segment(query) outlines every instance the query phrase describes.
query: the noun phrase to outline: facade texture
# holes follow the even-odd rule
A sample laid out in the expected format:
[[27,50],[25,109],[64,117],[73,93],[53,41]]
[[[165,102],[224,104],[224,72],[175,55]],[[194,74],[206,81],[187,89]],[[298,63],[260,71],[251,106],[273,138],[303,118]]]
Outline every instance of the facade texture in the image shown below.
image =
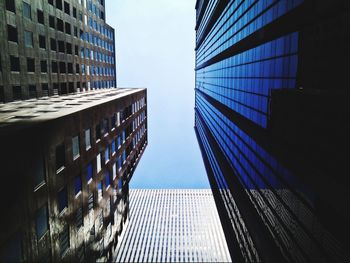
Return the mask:
[[345,86],[348,82],[344,66],[350,58],[350,42],[349,3],[345,1],[288,0],[284,1],[198,0],[196,4],[196,66],[195,129],[233,262],[285,262],[336,262],[349,261],[348,245],[349,225],[349,214],[347,210],[348,190],[349,185],[343,171],[347,170],[345,154],[349,145],[348,105],[349,91]]
[[147,130],[146,89],[116,89],[114,29],[105,23],[105,0],[24,0],[0,0],[0,155],[2,188],[0,192],[1,223],[3,227],[0,237],[0,262],[79,262],[111,261],[115,255],[115,249],[128,215],[128,185],[147,143]]
[[0,262],[36,261],[51,262],[66,261],[70,262],[101,261],[112,260],[118,240],[128,215],[128,184],[147,144],[146,89],[109,89],[101,91],[92,91],[70,95],[8,103],[0,106],[1,169],[2,179],[1,204],[1,222],[2,228],[0,242]]
[[82,0],[78,1],[70,0],[0,0],[0,102],[5,102],[46,96],[66,94],[84,90],[116,87],[114,29],[105,23],[105,9],[104,0]]
[[117,248],[116,262],[231,262],[231,260],[215,205],[214,199],[210,189],[130,189],[130,220],[123,235],[123,238]]

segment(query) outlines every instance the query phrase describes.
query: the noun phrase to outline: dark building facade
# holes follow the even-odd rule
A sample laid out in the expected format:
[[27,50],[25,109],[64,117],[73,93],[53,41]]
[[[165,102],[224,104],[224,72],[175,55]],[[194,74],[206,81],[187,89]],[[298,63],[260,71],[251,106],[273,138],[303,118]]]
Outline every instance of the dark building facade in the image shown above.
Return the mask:
[[196,4],[196,64],[195,129],[205,165],[233,261],[294,262],[349,262],[349,213],[346,208],[349,198],[347,174],[347,151],[349,144],[348,98],[349,94],[346,66],[350,58],[350,10],[349,3],[345,1],[288,0],[284,1],[198,0]]
[[105,0],[24,0],[0,0],[0,170],[1,178],[0,205],[1,213],[0,262],[61,262],[112,261],[116,255],[118,238],[128,217],[129,199],[129,182],[147,144],[147,130],[146,89],[116,89],[114,29],[105,23]]
[[0,262],[54,262],[65,261],[69,262],[104,261],[112,260],[115,255],[118,238],[128,217],[129,189],[128,185],[147,144],[146,89],[107,89],[62,96],[32,100],[12,102],[0,105],[1,178],[2,182],[1,199],[1,217]]
[[46,0],[42,1],[28,0],[0,0],[0,102],[5,102],[39,97],[72,93],[79,91],[104,88],[116,87],[115,56],[115,49],[114,29],[105,23],[105,7],[104,0]]

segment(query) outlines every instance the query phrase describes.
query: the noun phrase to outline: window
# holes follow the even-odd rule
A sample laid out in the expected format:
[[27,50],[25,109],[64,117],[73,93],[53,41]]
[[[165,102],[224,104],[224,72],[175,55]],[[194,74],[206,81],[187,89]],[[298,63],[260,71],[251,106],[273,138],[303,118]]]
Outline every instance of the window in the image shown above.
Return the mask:
[[121,138],[119,134],[117,136],[117,144],[118,150],[121,146]]
[[65,2],[64,3],[64,12],[69,15],[70,15],[70,7],[69,3]]
[[64,83],[60,83],[61,93],[62,94],[67,94],[67,83],[63,82]]
[[79,136],[76,136],[72,138],[72,148],[73,156],[73,160],[79,157],[80,154],[79,149]]
[[101,138],[101,129],[99,124],[97,125],[96,126],[96,130],[95,128],[96,134],[96,141],[100,140]]
[[66,63],[64,62],[59,62],[59,64],[60,74],[65,73],[66,73]]
[[74,36],[77,37],[78,37],[78,28],[74,26]]
[[21,100],[22,98],[22,93],[21,86],[14,86],[12,87],[13,91],[13,100]]
[[66,43],[66,48],[67,54],[72,54],[72,44],[70,43]]
[[76,18],[77,18],[77,10],[74,6],[73,8],[73,17]]
[[75,177],[74,182],[75,196],[76,196],[81,193],[82,187],[82,183],[81,176],[79,175]]
[[119,178],[118,181],[118,189],[122,189],[123,185],[123,183],[122,178]]
[[48,211],[47,204],[46,204],[37,210],[36,215],[36,221],[35,219],[36,227],[36,233],[38,240],[48,231]]
[[65,30],[66,34],[71,34],[71,25],[67,22],[65,22]]
[[50,38],[50,42],[51,50],[56,51],[57,51],[57,49],[56,40],[54,38]]
[[15,10],[15,0],[6,0],[6,10],[10,11],[14,13],[16,13]]
[[20,71],[20,66],[19,57],[10,56],[10,67],[11,71],[18,72]]
[[51,63],[52,69],[52,73],[58,73],[58,66],[56,61],[52,61]]
[[[68,72],[69,74],[73,74],[73,64],[69,62],[68,61],[67,66]],[[69,84],[73,87],[72,88],[70,92],[74,92],[74,84],[72,83]]]
[[39,47],[45,49],[46,49],[46,40],[45,36],[41,35],[39,35]]
[[38,23],[45,25],[44,24],[44,15],[43,11],[42,11],[38,9],[37,10],[37,19]]
[[45,97],[49,96],[49,94],[48,83],[42,83],[41,86],[42,92],[42,96]]
[[107,145],[107,148],[105,150],[105,162],[106,164],[109,160],[109,148]]
[[0,86],[0,102],[4,102],[4,90],[3,86]]
[[67,192],[67,188],[65,185],[65,187],[61,189],[58,193],[58,208],[60,214],[64,209],[68,208],[68,203]]
[[35,62],[34,58],[27,58],[27,71],[30,72],[35,72]]
[[47,73],[47,61],[45,60],[41,60],[40,63],[41,73]]
[[102,125],[102,134],[105,135],[108,133],[109,129],[109,121],[106,117],[104,120],[103,118]]
[[112,155],[115,154],[115,141],[113,140],[111,144],[111,151]]
[[85,144],[86,150],[90,149],[91,147],[91,131],[92,130],[89,129],[85,130]]
[[97,170],[96,170],[98,174],[101,170],[101,154],[98,154],[96,158],[96,166]]
[[75,55],[78,56],[78,53],[79,49],[78,45],[75,45]]
[[90,183],[92,181],[93,175],[93,167],[92,163],[89,163],[87,167],[87,178],[86,176],[87,183]]
[[64,167],[65,163],[65,149],[64,142],[56,147],[56,173],[60,172]]
[[31,16],[31,8],[30,4],[29,4],[25,2],[23,2],[23,16],[29,19],[33,18]]
[[49,15],[49,26],[54,29],[55,29],[55,21],[54,16]]
[[54,0],[48,0],[48,3],[52,5],[54,5]]
[[64,256],[66,252],[70,246],[69,231],[69,226],[67,225],[66,224],[63,230],[59,235],[59,240],[60,254],[61,258],[64,257]]
[[98,196],[98,200],[99,202],[102,198],[103,194],[103,188],[102,181],[101,181],[99,182],[98,182],[97,186]]
[[[69,93],[73,93],[74,91],[74,82],[70,82],[68,83],[69,89]],[[68,63],[68,71],[69,69],[69,64],[72,64],[73,63]],[[72,65],[71,65],[71,69],[72,69]]]
[[33,47],[33,33],[29,31],[24,30],[26,31],[24,31],[24,36],[25,46],[28,47]]
[[58,40],[58,51],[62,53],[66,52],[65,51],[65,48],[64,41],[62,41]]
[[56,21],[57,25],[57,30],[62,31],[60,32],[64,32],[64,25],[63,20],[59,19],[58,17]]
[[[79,74],[80,72],[80,65],[78,64],[76,64],[76,74]],[[78,82],[76,83],[80,85],[80,82]]]
[[56,0],[56,8],[60,9],[61,11],[62,9],[62,0]]
[[110,172],[108,170],[105,172],[105,176],[106,188],[110,187]]
[[10,25],[7,25],[8,33],[8,41],[14,42],[18,43],[18,35],[17,28]]
[[35,98],[37,97],[36,86],[37,85],[30,85],[28,86],[29,92],[29,98]]
[[113,181],[116,177],[116,163],[115,162],[112,169]]
[[34,182],[35,188],[41,185],[45,182],[45,173],[44,158],[40,158],[40,157],[35,159],[34,168],[35,173]]

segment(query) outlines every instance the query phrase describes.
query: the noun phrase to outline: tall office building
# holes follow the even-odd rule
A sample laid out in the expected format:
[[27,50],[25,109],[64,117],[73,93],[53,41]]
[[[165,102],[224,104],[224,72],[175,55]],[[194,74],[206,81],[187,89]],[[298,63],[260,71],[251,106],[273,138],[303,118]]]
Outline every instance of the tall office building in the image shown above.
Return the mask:
[[2,232],[0,239],[0,258],[2,262],[35,261],[56,262],[61,260],[74,261],[103,261],[111,259],[128,214],[128,184],[147,144],[146,89],[108,89],[101,91],[93,91],[66,96],[46,98],[21,102],[12,102],[0,106],[0,143],[1,169],[3,189],[0,193],[1,220]]
[[0,0],[0,102],[5,102],[39,97],[72,93],[85,90],[116,87],[114,29],[105,23],[105,9],[104,0],[44,0],[40,1],[30,0]]
[[347,209],[349,197],[348,181],[344,173],[347,169],[346,153],[349,146],[348,102],[349,94],[346,66],[350,58],[349,2],[340,0],[330,1],[294,0],[276,1],[260,0],[256,1],[232,0],[198,0],[196,4],[196,63],[195,130],[232,259],[238,262],[282,262],[286,261],[323,262],[336,262],[349,261],[349,248],[347,240],[350,233],[348,223],[350,218]]
[[61,262],[109,261],[113,259],[118,239],[128,215],[128,184],[147,144],[147,95],[145,89],[115,89],[114,30],[104,22],[105,12],[104,1],[64,1],[60,0],[28,1],[0,0],[0,57],[0,148],[1,178],[0,205],[1,213],[0,262]]
[[210,189],[130,189],[130,220],[123,235],[122,239],[117,248],[116,262],[231,262],[231,260],[215,205],[212,193]]

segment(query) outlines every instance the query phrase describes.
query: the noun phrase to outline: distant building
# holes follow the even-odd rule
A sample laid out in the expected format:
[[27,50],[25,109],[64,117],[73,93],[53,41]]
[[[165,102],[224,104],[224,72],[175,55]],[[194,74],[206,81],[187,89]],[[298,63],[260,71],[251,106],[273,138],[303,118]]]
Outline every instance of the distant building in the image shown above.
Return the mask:
[[105,9],[104,0],[46,0],[42,1],[30,0],[0,0],[0,103],[17,100],[21,100],[46,96],[67,94],[85,90],[116,87],[115,56],[115,46],[114,29],[105,23]]
[[196,5],[196,45],[195,130],[232,259],[236,262],[300,262],[341,262],[350,260],[348,243],[350,217],[347,209],[350,196],[348,179],[344,172],[348,170],[348,157],[350,127],[348,117],[350,113],[347,64],[350,59],[350,26],[348,20],[350,13],[349,1],[340,0],[330,1],[290,0],[281,1],[197,0]]
[[0,240],[0,262],[34,261],[56,262],[63,260],[73,261],[102,260],[111,259],[128,213],[128,185],[147,143],[146,93],[145,89],[110,89],[101,91],[93,91],[71,95],[8,103],[0,107],[0,147],[2,183],[3,188],[0,194],[1,221],[2,228]]
[[231,262],[231,260],[215,205],[213,197],[210,189],[130,189],[130,220],[119,244],[117,248],[117,253],[116,262]]

